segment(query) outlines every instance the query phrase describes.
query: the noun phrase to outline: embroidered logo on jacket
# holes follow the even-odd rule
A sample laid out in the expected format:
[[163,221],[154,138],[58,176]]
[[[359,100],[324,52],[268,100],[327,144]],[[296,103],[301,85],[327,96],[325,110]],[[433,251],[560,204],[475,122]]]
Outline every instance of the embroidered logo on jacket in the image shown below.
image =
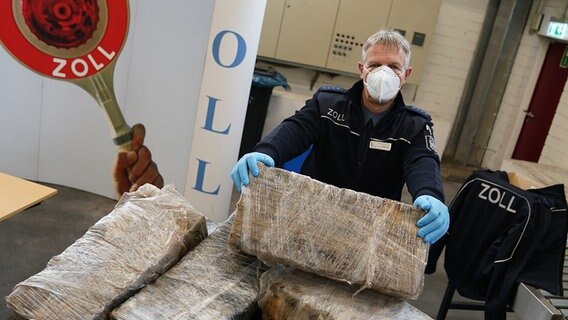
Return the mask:
[[502,208],[511,213],[516,213],[516,210],[512,208],[512,205],[515,200],[515,195],[510,194],[505,191],[485,183],[481,183],[481,187],[483,188],[478,195],[478,198],[489,201],[490,203],[495,204]]
[[331,117],[333,119],[337,121],[341,121],[341,122],[345,121],[345,114],[341,113],[340,113],[336,111],[331,108],[328,108],[328,110],[327,115]]
[[432,130],[429,125],[426,125],[426,135],[425,133],[426,146],[429,150],[437,154],[435,141]]

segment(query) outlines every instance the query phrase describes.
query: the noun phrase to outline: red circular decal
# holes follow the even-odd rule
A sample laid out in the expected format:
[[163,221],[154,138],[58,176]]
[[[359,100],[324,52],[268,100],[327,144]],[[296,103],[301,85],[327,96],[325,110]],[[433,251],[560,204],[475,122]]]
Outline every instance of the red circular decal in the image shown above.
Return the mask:
[[43,75],[59,79],[77,79],[87,77],[99,72],[110,64],[118,55],[125,41],[128,29],[128,0],[0,0],[0,41],[9,52],[19,61],[31,69]]
[[91,39],[99,21],[99,9],[97,3],[93,0],[77,0],[79,1],[67,0],[58,1],[50,0],[22,0],[22,12],[27,26],[36,37],[47,44],[59,48],[74,48],[86,43],[90,39]]

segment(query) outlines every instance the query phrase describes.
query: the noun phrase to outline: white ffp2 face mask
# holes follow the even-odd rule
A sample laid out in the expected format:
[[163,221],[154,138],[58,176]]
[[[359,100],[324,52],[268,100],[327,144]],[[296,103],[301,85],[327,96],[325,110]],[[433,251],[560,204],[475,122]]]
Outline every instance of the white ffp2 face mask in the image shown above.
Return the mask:
[[392,69],[387,66],[380,66],[368,73],[367,78],[364,82],[370,95],[374,100],[380,104],[382,104],[394,98],[397,94],[400,88],[400,79]]

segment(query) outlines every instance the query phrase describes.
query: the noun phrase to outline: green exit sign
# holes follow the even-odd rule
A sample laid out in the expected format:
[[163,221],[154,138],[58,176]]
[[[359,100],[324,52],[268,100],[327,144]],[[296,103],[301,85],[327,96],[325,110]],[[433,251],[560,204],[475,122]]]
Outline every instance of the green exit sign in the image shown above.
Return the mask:
[[547,32],[547,36],[555,38],[561,39],[565,38],[568,28],[568,23],[550,21]]

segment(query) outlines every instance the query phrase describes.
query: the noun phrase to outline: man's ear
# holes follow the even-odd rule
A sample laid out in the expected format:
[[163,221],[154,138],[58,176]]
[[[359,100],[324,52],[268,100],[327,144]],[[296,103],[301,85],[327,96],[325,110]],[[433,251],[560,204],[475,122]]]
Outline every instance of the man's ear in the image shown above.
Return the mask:
[[411,75],[412,71],[412,67],[408,67],[405,72],[405,80]]
[[358,67],[360,74],[360,78],[363,79],[363,76],[364,66],[363,62],[359,61],[358,63]]

